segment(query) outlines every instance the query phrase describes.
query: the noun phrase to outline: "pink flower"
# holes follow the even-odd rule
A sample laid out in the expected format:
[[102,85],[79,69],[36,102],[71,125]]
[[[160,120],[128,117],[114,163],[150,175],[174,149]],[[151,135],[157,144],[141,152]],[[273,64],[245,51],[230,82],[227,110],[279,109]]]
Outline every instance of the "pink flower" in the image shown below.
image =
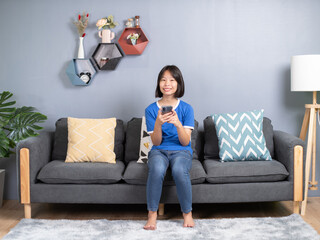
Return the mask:
[[100,29],[105,26],[108,25],[107,19],[103,18],[99,20],[98,20],[96,24],[96,25],[98,28],[99,29]]

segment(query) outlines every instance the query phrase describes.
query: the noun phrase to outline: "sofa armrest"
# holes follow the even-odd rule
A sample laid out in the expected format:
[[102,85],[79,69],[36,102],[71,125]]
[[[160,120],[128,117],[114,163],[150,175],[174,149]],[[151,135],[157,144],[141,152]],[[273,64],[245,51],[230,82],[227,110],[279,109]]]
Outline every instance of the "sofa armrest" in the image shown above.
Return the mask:
[[30,171],[30,184],[36,183],[36,179],[37,175],[41,168],[45,165],[50,161],[53,144],[54,133],[52,132],[43,131],[36,137],[32,137],[22,141],[17,144],[16,150],[17,172],[18,182],[19,186],[18,191],[20,191],[20,151],[23,147],[29,149]]
[[[293,181],[294,179],[294,147],[297,146],[302,146],[305,150],[305,142],[299,138],[288,133],[280,131],[274,131],[274,140],[275,158],[284,165],[287,169],[289,173],[288,181]],[[305,159],[305,155],[303,158]]]

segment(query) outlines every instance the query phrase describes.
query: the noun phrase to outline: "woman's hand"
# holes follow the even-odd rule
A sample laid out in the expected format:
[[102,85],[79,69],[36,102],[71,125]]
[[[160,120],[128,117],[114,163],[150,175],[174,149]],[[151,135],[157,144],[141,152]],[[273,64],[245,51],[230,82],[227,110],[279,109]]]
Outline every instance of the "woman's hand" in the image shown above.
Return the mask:
[[179,141],[180,142],[182,146],[187,146],[190,142],[191,138],[191,134],[192,130],[190,129],[185,129],[179,119],[177,114],[175,110],[172,110],[172,114],[173,113],[169,118],[168,123],[172,123],[177,129],[177,130]]
[[168,122],[170,118],[173,114],[172,112],[171,112],[164,114],[161,113],[161,109],[159,109],[155,124],[153,133],[150,134],[153,145],[155,145],[157,146],[161,144],[162,140],[162,125],[166,122]]
[[168,113],[162,114],[161,109],[159,109],[158,114],[156,121],[162,125],[166,122],[169,122],[170,119],[173,114],[174,114],[173,111],[172,111]]
[[172,123],[176,128],[180,128],[183,127],[181,123],[175,110],[172,110],[171,114],[172,113],[169,117],[167,122],[170,123]]

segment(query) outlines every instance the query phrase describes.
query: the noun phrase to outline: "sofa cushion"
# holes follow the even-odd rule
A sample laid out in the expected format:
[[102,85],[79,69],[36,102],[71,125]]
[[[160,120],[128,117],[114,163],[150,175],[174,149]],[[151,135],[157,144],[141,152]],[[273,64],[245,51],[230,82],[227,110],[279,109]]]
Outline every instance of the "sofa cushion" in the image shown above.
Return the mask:
[[[139,158],[140,145],[141,131],[142,118],[132,118],[127,124],[126,134],[125,153],[125,161],[128,162],[133,161],[137,161]],[[198,122],[195,120],[194,128],[191,135],[191,147],[193,151],[193,159],[199,159],[199,155],[201,150],[201,144],[200,135],[198,129]]]
[[[216,131],[213,120],[211,116],[208,116],[204,121],[204,159],[219,159],[219,153],[218,138],[216,132]],[[263,120],[263,131],[266,143],[266,145],[269,151],[272,158],[274,158],[274,152],[273,131],[273,127],[269,118],[264,117]]]
[[125,155],[124,157],[126,162],[135,161],[137,161],[139,158],[140,140],[139,142],[141,131],[142,118],[133,118],[127,123],[126,134],[125,151]]
[[[124,181],[130,184],[141,185],[146,185],[147,180],[148,176],[148,165],[146,164],[137,163],[136,161],[131,161],[126,168],[125,172],[123,176]],[[199,184],[204,182],[205,180],[206,175],[202,165],[199,160],[192,160],[192,167],[190,171],[190,175],[191,183],[194,184]],[[166,174],[164,181],[164,185],[174,185],[174,181],[172,176],[170,167],[169,167]]]
[[68,117],[68,145],[67,156],[65,162],[102,162],[115,163],[114,142],[114,138],[116,123],[116,118],[100,119],[94,119],[74,118]]
[[257,160],[272,160],[270,153],[266,146],[265,138],[263,132],[263,115],[264,109],[258,110],[242,112],[221,114],[213,114],[212,118],[214,122],[219,143],[219,157],[221,161],[234,161]]
[[238,183],[261,182],[271,182],[284,180],[289,174],[283,164],[275,160],[271,161],[255,161],[233,162],[220,162],[219,159],[213,160],[206,160],[202,163],[207,174],[206,180],[211,183]]
[[90,163],[86,162],[80,163],[67,163],[61,160],[53,160],[44,166],[40,171],[38,175],[37,179],[45,183],[50,183],[54,184],[61,183],[76,183],[80,184],[103,183],[115,183],[121,180],[123,172],[125,167],[123,161],[117,161],[116,164],[104,163],[94,162],[96,163]]
[[[53,150],[52,155],[52,160],[64,160],[66,159],[68,143],[68,127],[67,118],[62,118],[56,121],[56,129],[55,133]],[[115,140],[114,151],[116,155],[116,160],[123,160],[124,137],[124,130],[123,121],[119,119],[116,120],[117,124],[115,130]]]

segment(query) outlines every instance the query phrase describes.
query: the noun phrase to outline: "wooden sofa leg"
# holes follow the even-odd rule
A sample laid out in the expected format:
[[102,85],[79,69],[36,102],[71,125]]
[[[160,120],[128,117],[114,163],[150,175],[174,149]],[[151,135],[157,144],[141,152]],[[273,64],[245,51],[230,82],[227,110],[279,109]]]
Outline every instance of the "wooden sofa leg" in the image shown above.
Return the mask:
[[159,204],[159,208],[158,212],[159,216],[165,215],[164,214],[164,204],[162,203]]
[[296,201],[294,201],[293,204],[293,213],[300,214],[300,202]]
[[21,204],[25,204],[24,205],[25,218],[31,218],[31,212],[30,193],[30,170],[29,153],[29,149],[25,148],[20,149],[20,186]]
[[25,218],[26,218],[30,219],[31,217],[31,204],[24,204],[24,210]]
[[293,208],[293,212],[299,214],[300,212],[300,203],[302,202],[303,198],[303,147],[301,146],[295,146],[294,149],[294,197]]

